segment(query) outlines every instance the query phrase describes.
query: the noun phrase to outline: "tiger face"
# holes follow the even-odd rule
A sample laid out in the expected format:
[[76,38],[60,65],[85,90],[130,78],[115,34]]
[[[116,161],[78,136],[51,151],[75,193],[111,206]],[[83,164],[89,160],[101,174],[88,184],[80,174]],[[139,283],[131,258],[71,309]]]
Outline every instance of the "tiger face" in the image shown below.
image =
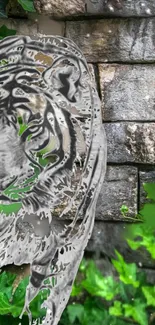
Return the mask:
[[[27,310],[31,321],[30,312],[28,308],[30,302],[45,285],[45,281],[48,277],[50,283],[49,288],[50,294],[44,305],[47,310],[47,314],[42,324],[49,322],[56,325],[67,302],[75,276],[85,248],[93,227],[95,207],[98,195],[104,178],[106,161],[106,144],[104,132],[101,123],[100,103],[95,89],[91,80],[87,64],[81,52],[72,41],[59,37],[52,37],[48,39],[32,39],[28,37],[9,37],[0,42],[0,60],[6,63],[0,66],[0,149],[1,153],[0,170],[0,219],[1,266],[12,263],[19,265],[29,262],[31,271],[30,279],[25,299],[25,306],[23,312]],[[52,284],[52,277],[56,278],[55,285]]]

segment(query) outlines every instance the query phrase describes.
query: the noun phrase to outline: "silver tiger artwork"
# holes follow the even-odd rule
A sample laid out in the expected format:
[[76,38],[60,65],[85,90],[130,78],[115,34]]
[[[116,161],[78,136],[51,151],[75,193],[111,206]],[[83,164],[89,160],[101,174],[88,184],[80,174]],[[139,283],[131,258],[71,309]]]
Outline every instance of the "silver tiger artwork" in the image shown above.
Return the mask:
[[48,289],[48,295],[42,305],[46,310],[46,315],[39,324],[57,325],[62,313],[69,299],[75,277],[93,228],[97,200],[104,179],[106,167],[106,140],[101,118],[101,111],[100,102],[85,59],[79,49],[71,40],[57,36],[45,38],[18,37],[8,37],[0,41],[0,201],[0,267],[10,264],[21,265],[25,263],[30,265],[30,272],[29,283],[26,290],[25,303],[22,314],[27,312],[30,325],[34,324],[31,316],[30,303],[41,290]]

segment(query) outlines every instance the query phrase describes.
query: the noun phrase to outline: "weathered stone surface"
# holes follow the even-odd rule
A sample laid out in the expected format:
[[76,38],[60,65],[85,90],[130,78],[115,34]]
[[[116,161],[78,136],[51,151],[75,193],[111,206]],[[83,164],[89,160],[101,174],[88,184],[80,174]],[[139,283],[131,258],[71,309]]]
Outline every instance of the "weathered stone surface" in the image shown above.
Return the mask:
[[102,99],[103,119],[106,121],[136,120],[146,121],[151,120],[155,120],[155,105],[154,107],[155,99],[155,65],[122,65],[114,64],[108,65],[104,64],[100,64],[99,69],[100,83]]
[[42,35],[57,35],[64,36],[65,24],[64,22],[60,21],[53,20],[49,17],[42,15],[38,15],[38,17],[36,17],[38,25],[38,33],[40,33]]
[[108,166],[106,176],[97,204],[96,211],[96,219],[109,220],[124,220],[120,210],[121,206],[124,205],[128,206],[129,210],[128,217],[134,216],[137,212],[137,174],[138,176],[137,168],[133,167],[123,166],[118,167],[114,166]]
[[155,61],[155,53],[154,49],[155,43],[155,18],[145,19],[147,18],[139,19],[135,19],[113,19],[78,21],[70,22],[69,20],[66,24],[66,36],[72,39],[79,46],[83,53],[86,57],[87,61],[92,62],[130,62],[148,62]]
[[141,247],[140,249],[134,251],[129,247],[127,242],[125,238],[126,238],[126,232],[130,225],[126,223],[114,222],[98,222],[98,220],[95,224],[94,229],[86,250],[89,252],[96,252],[96,256],[104,258],[105,257],[114,258],[115,254],[114,249],[118,250],[122,254],[126,261],[130,263],[135,262],[140,267],[148,268],[154,266],[155,266],[155,261],[152,260],[150,255],[145,249]]
[[6,25],[8,28],[13,29],[17,31],[16,35],[24,35],[37,36],[38,29],[37,28],[37,22],[29,20],[19,19],[18,20],[14,19],[0,19],[0,25]]
[[84,13],[85,11],[85,1],[83,0],[66,0],[68,1],[60,0],[56,0],[58,1],[52,0],[34,0],[34,5],[36,10],[40,13],[61,17],[73,15],[79,15]]
[[137,123],[131,122],[129,123],[106,123],[105,128],[107,137],[108,147],[108,162],[113,163],[124,163],[129,162],[145,164],[155,164],[155,123]]
[[139,172],[140,186],[140,206],[141,208],[146,201],[148,202],[148,199],[146,199],[147,195],[148,194],[144,191],[143,184],[146,183],[155,183],[155,170],[150,170],[152,171],[141,171]]
[[87,8],[87,13],[104,15],[111,16],[120,16],[125,17],[132,16],[151,16],[155,15],[155,4],[154,0],[141,0],[143,1],[135,0],[125,0],[127,1],[121,0],[86,0]]

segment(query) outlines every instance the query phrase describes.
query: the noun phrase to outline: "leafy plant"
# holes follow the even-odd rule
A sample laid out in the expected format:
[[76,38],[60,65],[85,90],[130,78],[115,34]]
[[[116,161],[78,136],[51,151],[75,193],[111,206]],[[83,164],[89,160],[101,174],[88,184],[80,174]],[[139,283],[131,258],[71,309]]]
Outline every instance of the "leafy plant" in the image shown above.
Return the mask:
[[[11,315],[15,318],[19,317],[23,309],[25,301],[25,297],[26,289],[27,286],[29,281],[29,277],[25,277],[19,284],[14,293],[13,287],[14,289],[14,283],[16,279],[16,275],[8,272],[2,272],[0,275],[0,315]],[[45,316],[45,309],[42,309],[41,306],[44,300],[48,297],[49,291],[47,290],[43,290],[43,291],[39,293],[35,299],[31,302],[30,307],[33,319],[38,318]],[[1,322],[0,322],[1,325],[3,323]],[[25,318],[23,319],[26,319],[26,315]]]
[[[75,292],[77,292],[76,296],[81,299],[84,294],[84,304],[74,303],[68,306],[62,318],[60,324],[65,325],[69,324],[78,325],[95,324],[93,325],[112,324],[129,324],[132,322],[136,324],[147,325],[151,314],[155,305],[155,287],[148,284],[146,286],[146,277],[144,273],[138,271],[136,264],[130,264],[126,263],[121,255],[116,250],[117,260],[113,259],[112,262],[118,273],[120,281],[112,276],[104,277],[100,272],[92,261],[88,262],[86,266],[81,265],[80,271],[84,276],[84,280],[78,282],[78,278],[77,278],[73,287],[72,294],[75,299]],[[80,286],[80,291],[78,292],[74,289]],[[110,289],[110,286],[112,282],[112,286]],[[64,316],[66,317],[63,321]]]
[[155,183],[144,183],[144,188],[147,194],[147,198],[149,201],[144,204],[144,205],[139,212],[140,217],[141,217],[143,222],[140,224],[134,224],[127,227],[127,231],[125,236],[127,237],[127,241],[129,245],[133,250],[137,250],[141,247],[145,248],[150,254],[153,260],[154,258],[155,260]]
[[35,12],[34,3],[33,5],[33,0],[18,0],[18,3],[22,6],[25,11],[31,12]]
[[16,34],[16,30],[7,28],[7,26],[3,25],[0,27],[0,40],[8,36],[12,36]]

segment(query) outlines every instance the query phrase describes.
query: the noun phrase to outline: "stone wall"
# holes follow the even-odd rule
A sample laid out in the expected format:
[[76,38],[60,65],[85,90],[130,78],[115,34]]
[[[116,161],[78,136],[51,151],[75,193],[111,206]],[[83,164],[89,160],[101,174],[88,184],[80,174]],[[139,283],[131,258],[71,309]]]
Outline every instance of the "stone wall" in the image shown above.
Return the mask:
[[[123,232],[126,225],[120,211],[120,207],[125,204],[129,209],[128,217],[134,217],[138,209],[146,199],[142,184],[146,181],[155,181],[155,54],[155,0],[125,0],[87,0],[83,7],[84,0],[79,0],[79,5],[77,9],[77,1],[72,1],[72,11],[67,7],[66,11],[55,9],[50,13],[62,20],[53,20],[47,14],[46,6],[44,6],[44,15],[32,14],[25,19],[16,19],[0,20],[0,25],[5,24],[9,27],[17,29],[17,34],[38,36],[55,34],[65,36],[75,41],[84,54],[89,64],[91,73],[96,83],[102,106],[103,124],[106,130],[108,145],[108,165],[106,177],[97,205],[95,228],[87,249],[88,253],[95,251],[113,257],[113,248],[119,248],[123,255],[127,256],[129,261],[136,261],[146,267],[154,267],[148,256],[142,252],[134,254],[129,250],[123,238]],[[46,4],[46,0],[36,0],[36,5],[39,11],[39,2]]]

